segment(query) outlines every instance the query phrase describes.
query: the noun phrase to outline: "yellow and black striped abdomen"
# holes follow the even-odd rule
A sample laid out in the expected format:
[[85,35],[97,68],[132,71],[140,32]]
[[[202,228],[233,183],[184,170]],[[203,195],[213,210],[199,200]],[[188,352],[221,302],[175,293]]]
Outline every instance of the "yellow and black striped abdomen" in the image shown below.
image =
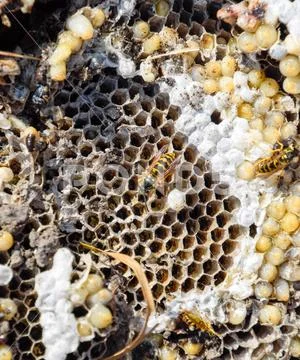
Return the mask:
[[151,171],[150,174],[155,178],[164,173],[165,172],[166,172],[173,162],[176,156],[175,153],[165,153],[167,154],[163,154],[161,157],[157,162]]

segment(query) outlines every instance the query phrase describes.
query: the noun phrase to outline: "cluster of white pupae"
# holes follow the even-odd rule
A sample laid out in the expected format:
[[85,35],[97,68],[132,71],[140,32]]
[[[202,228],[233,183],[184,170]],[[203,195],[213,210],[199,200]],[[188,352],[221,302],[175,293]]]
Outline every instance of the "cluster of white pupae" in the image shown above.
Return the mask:
[[[12,299],[8,298],[0,298],[0,317],[1,321],[9,321],[11,320],[17,315],[18,309],[16,304]],[[10,346],[1,343],[0,348],[0,360],[12,360],[13,358],[12,350]]]
[[78,52],[81,48],[84,41],[92,39],[94,35],[94,30],[102,26],[105,21],[105,15],[102,9],[95,7],[96,8],[84,7],[67,19],[66,24],[66,30],[61,33],[58,37],[58,42],[56,47],[48,61],[50,65],[50,76],[53,81],[62,81],[66,79],[67,73],[67,63],[71,55]]
[[75,286],[72,291],[70,299],[74,306],[86,305],[89,309],[89,311],[86,316],[77,319],[77,330],[81,341],[86,341],[91,340],[94,336],[94,329],[101,330],[108,328],[113,322],[113,316],[111,311],[107,305],[112,299],[112,294],[110,290],[104,287],[103,279],[98,274],[89,274],[87,278],[79,288]]
[[[287,302],[290,297],[290,282],[296,281],[300,281],[300,267],[298,261],[300,253],[300,239],[299,235],[300,217],[300,197],[295,195],[291,195],[283,200],[273,201],[267,208],[267,216],[262,227],[262,233],[256,243],[256,251],[260,253],[264,254],[264,261],[259,271],[259,280],[255,286],[254,292],[257,298],[262,299],[269,299],[282,302]],[[267,304],[261,309],[259,317],[261,322],[265,324],[278,325],[282,319],[282,312],[280,306]]]

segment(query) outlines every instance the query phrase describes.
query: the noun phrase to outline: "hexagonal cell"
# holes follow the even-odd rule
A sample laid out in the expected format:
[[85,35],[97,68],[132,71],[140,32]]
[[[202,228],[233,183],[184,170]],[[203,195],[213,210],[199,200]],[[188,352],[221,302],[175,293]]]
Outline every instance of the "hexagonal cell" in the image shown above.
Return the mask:
[[189,235],[194,235],[198,233],[200,228],[199,223],[197,220],[189,219],[186,224],[186,228]]
[[130,146],[132,147],[126,147],[126,149],[124,151],[124,160],[130,163],[135,162],[136,159],[139,151],[138,150],[136,147]]
[[86,225],[93,229],[97,227],[99,223],[100,220],[99,219],[98,214],[91,212],[86,212],[84,215],[84,220],[85,218]]
[[152,288],[151,290],[154,298],[157,300],[159,300],[164,294],[164,288],[163,286],[159,284],[155,284]]
[[240,226],[238,225],[232,225],[230,226],[229,226],[228,230],[230,238],[231,239],[235,239],[239,237],[242,233],[242,230]]
[[[155,236],[156,238],[164,240],[165,239],[169,237],[170,236],[170,232],[169,228],[168,228],[164,226],[162,226],[158,227],[155,231]],[[173,228],[172,230],[172,234],[174,237],[173,232]]]
[[222,203],[219,201],[212,201],[206,204],[206,214],[210,216],[215,216],[222,208]]
[[189,213],[191,218],[193,219],[197,219],[203,215],[204,215],[205,211],[205,206],[203,205],[197,204]]
[[188,292],[193,289],[194,289],[195,285],[195,280],[194,280],[191,278],[187,278],[183,283],[181,286],[182,291],[184,292]]
[[199,202],[199,198],[197,193],[192,191],[190,191],[190,192],[186,194],[186,204],[189,206],[193,207]]
[[200,230],[204,231],[208,231],[211,227],[214,222],[214,218],[213,218],[209,216],[202,216],[199,220]]
[[200,202],[204,204],[205,204],[211,200],[213,196],[213,192],[210,190],[205,188],[201,190],[198,195],[199,197]]
[[226,270],[233,264],[233,260],[232,257],[224,255],[220,257],[219,262],[220,265],[222,270]]
[[163,136],[170,137],[174,134],[175,130],[174,125],[172,122],[168,122],[164,124],[163,125],[160,129],[161,133]]
[[240,200],[238,199],[234,196],[231,196],[223,200],[224,208],[225,211],[231,212],[240,207]]
[[144,111],[139,112],[134,118],[134,121],[137,126],[145,126],[147,124],[147,120],[149,117],[148,113]]
[[205,274],[213,275],[219,270],[219,266],[217,261],[215,260],[207,260],[207,261],[203,263],[203,270]]
[[170,104],[169,99],[169,94],[167,93],[161,93],[157,95],[155,101],[156,101],[156,105],[157,109],[162,110],[167,110]]
[[179,223],[174,223],[176,224],[173,224],[171,228],[172,236],[175,237],[181,237],[181,236],[183,233],[185,229],[184,225]]
[[171,293],[170,294],[175,292],[179,289],[180,285],[177,281],[173,280],[171,280],[168,285],[167,285],[165,289],[167,293]]
[[185,236],[183,239],[183,248],[186,249],[193,248],[197,243],[197,242],[194,236]]
[[156,274],[156,278],[158,282],[162,284],[167,282],[169,278],[169,273],[167,269],[160,269]]
[[188,266],[188,274],[191,278],[196,279],[198,279],[201,274],[202,274],[203,270],[203,268],[201,264],[194,262],[192,264]]
[[130,136],[130,143],[132,146],[139,147],[146,141],[145,137],[140,136],[138,133],[132,133]]
[[171,253],[178,251],[181,247],[180,242],[180,240],[175,238],[171,238],[171,239],[167,241],[166,246],[166,250]]
[[170,105],[169,108],[167,116],[167,119],[171,119],[175,121],[178,119],[181,114],[181,110],[178,106],[172,105]]
[[130,208],[124,206],[122,207],[116,212],[116,216],[123,220],[127,219],[131,214],[131,212]]
[[224,211],[222,212],[216,216],[216,220],[219,227],[223,228],[230,220],[232,216],[229,212]]
[[172,140],[172,144],[174,149],[175,150],[179,151],[183,149],[186,144],[187,139],[185,135],[181,133],[177,132],[174,136]]
[[140,105],[136,103],[128,103],[123,106],[124,111],[127,116],[135,116],[140,110]]
[[152,253],[159,254],[161,254],[164,250],[165,252],[165,249],[163,243],[160,241],[156,240],[152,242],[149,246],[150,249]]
[[233,253],[236,248],[238,247],[238,243],[237,241],[227,240],[222,244],[222,247],[225,255],[227,255]]

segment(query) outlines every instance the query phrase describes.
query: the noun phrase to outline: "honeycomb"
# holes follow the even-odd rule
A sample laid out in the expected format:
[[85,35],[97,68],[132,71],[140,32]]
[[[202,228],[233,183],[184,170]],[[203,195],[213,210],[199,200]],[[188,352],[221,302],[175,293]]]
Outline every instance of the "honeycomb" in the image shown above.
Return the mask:
[[[189,141],[186,135],[175,130],[175,123],[182,113],[180,107],[171,103],[169,94],[161,91],[157,83],[146,84],[139,75],[129,78],[122,77],[117,70],[119,59],[114,53],[102,54],[103,45],[99,39],[94,39],[82,52],[70,59],[68,80],[58,85],[47,81],[46,69],[41,65],[33,66],[31,77],[22,80],[24,94],[11,89],[1,90],[1,95],[24,122],[43,130],[50,124],[48,149],[38,154],[30,154],[17,130],[1,133],[1,146],[10,146],[11,152],[6,158],[17,180],[5,185],[1,193],[0,227],[14,233],[15,245],[10,254],[0,253],[1,264],[8,264],[14,270],[14,277],[8,286],[0,286],[0,296],[14,299],[18,306],[18,316],[11,321],[5,334],[7,344],[11,345],[15,360],[43,359],[45,350],[43,343],[39,312],[35,305],[37,295],[34,290],[35,275],[49,268],[56,250],[63,246],[72,250],[76,258],[74,268],[80,268],[81,241],[87,242],[101,249],[121,252],[135,258],[143,267],[154,297],[158,314],[163,314],[168,303],[182,295],[187,295],[195,290],[204,291],[222,284],[230,271],[243,236],[254,230],[240,227],[235,218],[240,202],[227,183],[220,181],[218,174],[212,171],[210,164]],[[288,350],[292,338],[299,334],[299,283],[294,281],[283,322],[275,327],[260,325],[257,314],[264,303],[252,296],[246,300],[247,315],[242,324],[233,325],[228,322],[213,324],[221,339],[213,355],[209,354],[209,344],[199,358],[230,359],[264,359],[267,354],[274,353],[278,359],[291,359]],[[151,32],[159,32],[165,25],[174,28],[182,40],[188,35],[200,36],[204,30],[227,37],[230,26],[217,20],[216,13],[223,1],[170,0],[170,9],[166,17],[156,15],[152,1],[137,1],[133,13],[118,17],[118,1],[104,1],[110,13],[109,21],[104,25],[105,30],[123,34],[125,40],[130,38],[133,23],[139,20],[148,21]],[[129,331],[135,324],[138,329],[145,309],[140,283],[128,267],[92,255],[94,267],[103,274],[108,284],[118,281],[119,288],[115,295],[116,313],[120,322],[102,336],[98,335],[91,341],[81,342],[76,352],[68,355],[67,359],[96,359],[111,355],[111,347],[123,348]],[[164,186],[147,199],[137,195],[139,183],[155,156],[167,144],[180,161],[174,173]],[[83,1],[65,2],[62,9],[55,10],[49,1],[39,1],[45,21],[37,38],[47,53],[49,39],[55,41],[66,17],[87,3]],[[179,211],[168,207],[167,195],[175,188],[184,193],[186,203]],[[147,340],[133,352],[133,358],[148,358],[143,349],[149,347],[150,358],[158,358],[158,347]],[[167,330],[161,334],[165,345],[174,347],[182,359],[190,359],[178,344],[170,344],[166,339]],[[84,316],[87,311],[83,306],[73,309],[76,317]],[[125,48],[125,55],[138,53],[132,43]],[[219,114],[213,113],[210,120],[217,125],[220,121]],[[230,301],[226,299],[219,305],[225,308]],[[56,23],[54,27],[46,31],[47,25]],[[96,5],[97,1],[91,1],[89,5]],[[22,69],[29,63],[24,60]],[[30,29],[36,32],[36,24]],[[132,324],[133,315],[137,323]]]

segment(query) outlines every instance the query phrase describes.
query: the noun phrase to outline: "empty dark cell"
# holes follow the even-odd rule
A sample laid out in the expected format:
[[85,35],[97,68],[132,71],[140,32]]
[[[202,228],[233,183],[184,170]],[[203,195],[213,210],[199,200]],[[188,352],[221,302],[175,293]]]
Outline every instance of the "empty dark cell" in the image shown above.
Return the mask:
[[168,236],[169,232],[167,228],[162,226],[158,227],[155,231],[155,237],[160,239],[164,239]]
[[99,95],[99,96],[96,97],[94,101],[94,105],[100,108],[104,108],[109,104],[109,100],[104,96]]
[[166,250],[169,252],[173,252],[177,250],[179,245],[178,246],[179,240],[177,239],[173,239],[175,238],[171,239],[166,243]]
[[151,99],[147,100],[145,100],[141,102],[141,105],[144,111],[145,110],[146,112],[150,112],[154,106],[153,101],[152,103]]
[[197,23],[202,24],[202,23],[205,19],[205,12],[203,10],[199,10],[199,11],[194,9],[192,17],[192,20],[196,22]]
[[181,9],[182,9],[183,3],[186,0],[175,0],[173,3],[173,11],[176,12],[180,13]]
[[[203,31],[203,27],[198,23],[194,21],[192,21],[190,28],[189,34],[193,36],[194,35],[198,36],[199,38],[202,35]],[[192,18],[193,20],[193,17]]]
[[184,249],[188,249],[193,247],[195,243],[195,239],[194,236],[185,236],[183,240],[183,245]]
[[18,341],[18,346],[21,352],[22,351],[29,351],[32,345],[32,340],[27,336],[22,336]]
[[249,228],[249,235],[253,238],[256,236],[257,232],[257,226],[255,224],[251,224]]
[[167,281],[169,276],[168,271],[167,269],[160,269],[156,274],[156,278],[159,283],[163,283]]
[[177,133],[174,137],[172,141],[173,146],[175,150],[182,150],[186,143],[186,136],[181,133]]
[[[184,39],[188,33],[189,31],[189,26],[184,23],[180,22],[179,26],[177,28],[177,32],[179,36],[180,37]],[[188,19],[183,19],[186,21],[188,21]],[[190,20],[189,21],[190,23]]]
[[70,96],[70,102],[72,103],[76,102],[79,96],[80,96],[78,92],[76,90],[72,92]]
[[191,207],[195,206],[199,201],[198,194],[196,193],[188,193],[190,194],[186,194],[186,204]]
[[41,339],[42,335],[42,329],[39,325],[35,325],[37,326],[32,327],[30,333],[30,335],[33,340],[37,340]]
[[180,280],[183,276],[183,270],[181,266],[176,264],[173,264],[172,269],[172,277],[173,277],[178,280]]
[[210,201],[212,197],[212,193],[211,191],[207,189],[204,189],[200,191],[198,195],[199,197],[200,202],[204,204],[205,204]]
[[72,118],[77,114],[78,114],[79,110],[78,112],[77,106],[76,106],[72,104],[73,105],[70,105],[66,107],[64,112],[65,116]]
[[228,213],[222,212],[221,214],[217,215],[216,219],[217,221],[217,223],[219,227],[223,227],[227,224],[230,219],[230,213]]
[[232,353],[234,357],[245,358],[247,356],[248,350],[248,349],[242,347],[238,347],[236,350],[232,350]]
[[145,230],[143,231],[139,234],[140,241],[144,243],[145,242],[153,238],[153,233],[150,231]]
[[241,235],[242,230],[240,226],[238,225],[233,225],[228,228],[229,234],[231,239],[235,239]]
[[136,125],[141,126],[142,126],[146,125],[147,121],[148,115],[145,111],[141,111],[140,113],[135,116],[134,120],[136,124]]
[[86,145],[86,146],[81,147],[80,152],[82,156],[86,157],[91,153],[92,153],[93,150],[92,147]]
[[216,274],[215,274],[214,278],[214,282],[216,286],[223,282],[224,281],[226,277],[226,273],[224,271],[220,271]]
[[48,225],[51,221],[52,218],[50,217],[52,216],[44,215],[40,217],[39,216],[39,221],[40,221],[42,225]]
[[216,228],[212,231],[211,232],[211,237],[213,241],[219,241],[223,239],[225,232],[225,230],[221,228]]
[[81,112],[86,113],[90,110],[91,106],[87,103],[83,103],[82,105],[81,103],[80,110]]
[[168,15],[166,20],[166,24],[164,24],[168,27],[175,28],[179,25],[179,19],[180,15],[175,12],[171,11]]
[[238,243],[235,241],[228,240],[226,241],[222,244],[222,247],[225,255],[231,254],[237,247]]
[[22,280],[28,280],[32,279],[35,275],[35,274],[32,270],[26,269],[25,269],[21,271],[20,276]]
[[184,154],[184,159],[189,162],[192,163],[194,163],[196,159],[198,153],[196,147],[192,146],[189,146],[185,149]]
[[181,288],[183,292],[187,292],[193,289],[194,287],[195,281],[193,279],[189,278],[187,278],[182,285]]
[[169,95],[166,93],[160,93],[156,98],[156,105],[157,109],[162,110],[166,110],[169,106]]
[[179,222],[184,223],[186,222],[189,217],[189,210],[185,208],[183,209],[181,209],[178,213],[177,217],[179,221]]
[[128,256],[132,257],[133,253],[133,250],[129,248],[126,248],[122,250],[122,253]]
[[208,235],[206,231],[199,231],[196,236],[197,242],[199,244],[205,244],[208,238]]
[[199,225],[197,221],[195,220],[189,219],[186,224],[186,228],[189,235],[193,235],[197,233],[199,229]]
[[89,119],[87,115],[85,114],[80,114],[75,117],[74,118],[74,127],[77,128],[83,128],[89,124]]
[[201,265],[194,262],[190,266],[189,264],[188,271],[188,275],[192,277],[196,277],[202,272]]
[[231,196],[228,198],[223,200],[224,208],[226,210],[230,212],[232,212],[232,211],[240,206],[240,200],[233,196]]
[[121,105],[125,103],[127,99],[127,90],[123,91],[124,90],[118,90],[112,95],[111,100],[112,102],[118,105]]
[[91,129],[85,129],[84,133],[85,139],[90,140],[94,140],[98,135],[98,131],[95,129],[89,128]]
[[163,286],[159,284],[155,284],[152,289],[152,293],[155,299],[159,299],[163,294],[164,292],[164,288]]
[[216,184],[214,183],[218,182],[218,176],[214,175],[216,174],[207,173],[205,174],[204,175],[204,179],[205,185],[207,188],[211,188],[213,184]]
[[160,129],[163,136],[171,137],[173,134],[175,130],[174,129],[174,125],[169,123],[165,125]]
[[143,257],[145,254],[145,249],[143,245],[138,245],[135,249],[135,255],[138,256]]
[[123,107],[125,114],[129,116],[133,116],[137,114],[139,110],[139,106],[137,104],[133,103],[130,103],[123,106]]
[[197,282],[197,288],[202,289],[206,288],[205,287],[210,285],[212,280],[212,278],[208,275],[202,275],[198,281]]
[[108,236],[109,234],[109,230],[107,226],[103,224],[104,225],[102,225],[97,229],[96,234],[99,239],[102,239]]
[[188,12],[184,10],[182,12],[181,10],[180,17],[180,22],[181,22],[189,26],[191,25],[191,13]]
[[113,141],[113,143],[116,147],[120,149],[125,148],[128,138],[121,134],[119,134],[115,136],[112,141]]
[[140,12],[141,18],[142,20],[146,21],[151,17],[154,15],[154,11],[153,4],[149,2],[143,2],[140,8]]
[[88,225],[90,225],[92,227],[96,227],[98,225],[99,221],[99,219],[97,215],[95,214],[89,214],[87,217],[86,222],[87,220]]
[[148,23],[150,27],[150,31],[153,32],[160,32],[160,30],[162,30],[165,21],[164,18],[155,16],[156,17],[152,17],[148,22]]
[[132,210],[134,214],[134,215],[138,216],[142,216],[144,212],[145,208],[145,206],[141,204],[137,204],[133,206]]
[[206,211],[207,215],[212,216],[216,215],[220,209],[221,205],[221,203],[216,201],[212,201],[206,205]]
[[222,270],[226,270],[232,265],[233,261],[233,259],[231,257],[223,255],[219,260],[219,263],[222,269]]
[[210,247],[210,251],[213,258],[217,258],[221,251],[221,245],[213,243]]
[[171,281],[170,281],[168,285],[166,287],[166,292],[168,293],[172,293],[177,291],[179,287],[179,283],[173,280]]
[[134,99],[136,95],[140,94],[141,92],[140,87],[138,86],[132,85],[129,90],[129,95],[131,99]]
[[218,269],[218,263],[214,260],[210,260],[206,261],[203,265],[203,269],[206,274],[214,274]]
[[221,115],[219,111],[215,110],[211,115],[211,121],[216,124],[220,124],[222,121]]
[[160,242],[156,241],[155,241],[150,245],[150,249],[152,253],[156,253],[160,252],[162,248],[162,244]]
[[199,219],[200,229],[203,231],[208,231],[211,226],[213,222],[213,218],[211,218],[207,216],[204,216]]
[[160,217],[159,216],[151,215],[147,217],[146,222],[146,227],[148,228],[152,227],[158,223],[160,219]]
[[126,233],[125,235],[124,233],[123,239],[126,244],[130,245],[134,245],[137,241],[135,234],[131,233]]
[[103,93],[110,93],[115,89],[117,84],[115,80],[110,79],[106,79],[101,85],[100,88],[100,92]]
[[138,147],[139,147],[144,143],[145,139],[146,138],[141,137],[138,133],[132,133],[130,139],[131,145]]
[[69,93],[65,91],[61,90],[63,91],[61,91],[55,96],[54,101],[54,106],[57,106],[65,104],[69,101]]
[[173,224],[171,230],[172,228],[172,236],[177,237],[181,236],[182,233],[184,228],[182,224],[176,223],[177,224]]
[[134,162],[136,158],[137,152],[137,150],[131,147],[127,148],[126,148],[124,152],[124,159],[129,162]]
[[162,113],[158,111],[154,111],[152,114],[151,119],[151,124],[153,128],[157,128],[157,127],[161,126],[164,120],[163,113]]
[[198,204],[190,211],[190,217],[193,219],[197,219],[204,214],[204,207],[202,205]]
[[193,0],[184,0],[183,3],[183,7],[186,11],[191,13],[193,12],[194,2]]
[[149,96],[151,98],[155,96],[159,93],[160,89],[159,84],[154,83],[152,84],[148,84],[145,86],[144,87],[144,91],[145,95]]
[[207,253],[207,249],[204,247],[198,246],[198,247],[194,249],[193,253],[193,257],[195,261],[202,261],[204,257],[205,257]]
[[128,182],[128,186],[129,190],[137,190],[138,186],[139,180],[137,176],[133,176],[135,177],[131,177]]
[[163,225],[168,226],[172,225],[176,220],[176,212],[171,210],[169,210],[164,216],[162,221]]

